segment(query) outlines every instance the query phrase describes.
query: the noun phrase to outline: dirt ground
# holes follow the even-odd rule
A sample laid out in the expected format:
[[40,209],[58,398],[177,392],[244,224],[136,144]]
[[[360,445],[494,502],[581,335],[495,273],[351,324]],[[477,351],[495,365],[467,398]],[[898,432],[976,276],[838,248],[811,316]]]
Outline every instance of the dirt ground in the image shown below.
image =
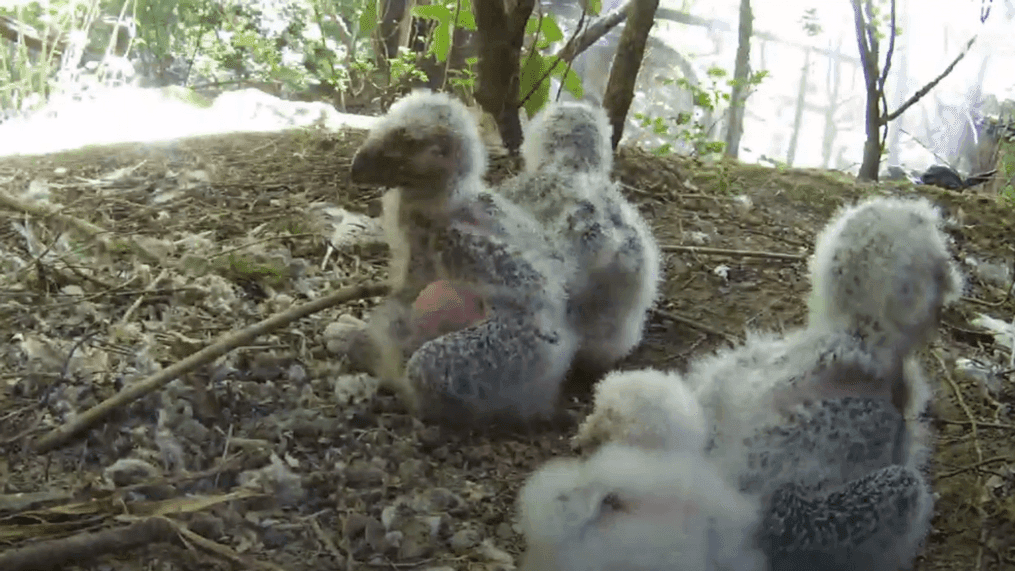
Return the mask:
[[[317,202],[375,216],[380,210],[378,191],[350,184],[348,169],[362,134],[301,131],[282,134],[228,135],[153,145],[128,145],[0,160],[4,192],[60,206],[59,217],[0,204],[0,559],[37,540],[77,538],[7,562],[2,569],[57,568],[98,570],[329,569],[510,569],[523,546],[513,520],[514,498],[526,475],[550,457],[570,454],[570,427],[519,434],[457,434],[425,426],[403,412],[393,396],[356,390],[345,373],[346,361],[329,349],[326,328],[345,312],[362,318],[378,300],[362,299],[323,311],[266,335],[154,392],[122,406],[68,445],[40,454],[32,443],[131,383],[192,354],[223,335],[348,284],[384,280],[386,249],[368,244],[340,247],[331,255]],[[781,329],[803,324],[807,289],[806,262],[815,234],[840,204],[874,193],[921,194],[938,201],[957,222],[951,230],[958,258],[1010,265],[1015,257],[1015,206],[993,197],[907,185],[859,185],[842,173],[701,163],[622,148],[616,174],[652,224],[666,253],[663,295],[642,347],[622,365],[683,368],[689,358],[740,338],[745,328]],[[982,313],[1010,323],[1015,307],[1009,275],[994,280],[966,265],[970,286],[963,301],[946,313],[940,338],[923,357],[937,396],[936,525],[917,570],[1015,569],[1015,451],[1008,351],[969,321]],[[1001,373],[980,379],[956,371],[960,357],[994,364]],[[575,422],[588,410],[587,390],[568,395],[566,407]],[[493,160],[493,179],[518,171],[518,161],[504,157]]]

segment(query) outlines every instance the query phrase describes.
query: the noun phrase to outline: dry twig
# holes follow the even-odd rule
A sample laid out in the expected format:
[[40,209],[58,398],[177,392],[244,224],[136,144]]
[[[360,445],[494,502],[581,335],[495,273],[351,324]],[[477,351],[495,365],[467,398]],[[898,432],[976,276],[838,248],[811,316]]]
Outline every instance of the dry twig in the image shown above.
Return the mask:
[[80,565],[107,554],[125,552],[154,543],[172,542],[178,536],[173,526],[167,519],[160,517],[151,517],[126,526],[92,533],[84,533],[64,538],[38,542],[27,546],[0,554],[0,569],[7,571],[43,571],[63,569],[71,565]]
[[1001,462],[1012,461],[1013,458],[1006,456],[998,456],[980,461],[970,465],[955,469],[951,471],[939,474],[936,476],[937,480],[953,477],[960,474],[978,469],[984,466]]
[[734,336],[718,329],[716,329],[701,322],[674,312],[657,308],[652,310],[657,316],[689,326],[709,334],[721,337],[735,345],[740,341]]
[[[932,352],[939,364],[947,382],[955,395],[960,406],[964,411],[970,423],[973,443],[977,456],[977,465],[982,465],[984,461],[982,447],[978,435],[977,421],[970,407],[966,402],[958,385],[953,378],[939,351]],[[984,524],[986,519],[986,513],[983,507],[982,497],[977,504],[976,509],[981,519],[981,533],[984,528]],[[982,568],[982,561],[983,549],[982,543],[977,552],[975,568],[979,570]],[[982,486],[982,478],[979,471],[977,471],[976,479],[978,488]]]
[[304,317],[338,304],[358,299],[383,295],[388,292],[388,286],[381,284],[366,284],[344,288],[324,297],[289,309],[241,330],[230,333],[203,349],[176,363],[124,388],[118,393],[84,412],[68,423],[54,430],[37,441],[36,448],[39,452],[45,452],[62,445],[75,435],[103,419],[114,410],[165,385],[174,379],[235,349],[248,343],[259,336],[277,329]]
[[722,255],[742,257],[764,258],[780,260],[795,261],[803,261],[807,259],[807,256],[803,254],[792,254],[772,252],[741,250],[693,246],[661,245],[660,248],[663,252],[688,252],[697,254],[712,255]]
[[[52,218],[62,222],[91,238],[98,240],[106,247],[110,247],[114,243],[109,237],[109,231],[88,221],[66,214],[61,213],[57,208],[40,204],[32,204],[4,192],[0,190],[0,206],[5,206],[14,210],[40,218]],[[125,242],[136,252],[148,262],[158,262],[159,258],[145,248],[136,240],[128,237]]]

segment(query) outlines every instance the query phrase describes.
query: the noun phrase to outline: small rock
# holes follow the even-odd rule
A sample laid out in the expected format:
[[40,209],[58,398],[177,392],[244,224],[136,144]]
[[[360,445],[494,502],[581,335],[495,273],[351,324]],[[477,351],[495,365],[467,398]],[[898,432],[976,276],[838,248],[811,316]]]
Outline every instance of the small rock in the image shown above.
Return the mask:
[[390,547],[387,537],[387,533],[380,521],[376,519],[362,514],[354,513],[347,516],[343,526],[343,535],[353,551],[361,555],[366,548],[376,552],[383,552]]
[[465,504],[464,499],[445,488],[432,488],[427,490],[414,502],[414,506],[419,512],[432,514],[444,512],[451,513],[459,510],[463,508]]
[[404,559],[418,559],[427,557],[434,552],[434,545],[418,541],[414,538],[406,538],[403,542],[398,551],[399,558]]
[[432,451],[441,445],[443,441],[439,427],[435,426],[429,426],[418,432],[418,437],[421,447],[424,452],[428,452]]
[[301,502],[305,495],[301,476],[293,472],[280,457],[272,454],[269,465],[255,470],[248,470],[239,474],[238,483],[242,487],[258,491],[270,495],[282,507],[289,507]]
[[369,546],[376,552],[382,553],[387,551],[391,546],[388,540],[388,533],[384,530],[382,525],[376,525],[378,523],[374,518],[365,530],[365,538]]
[[429,525],[431,537],[434,538],[446,537],[451,525],[449,516],[445,515],[436,515],[432,516],[420,516],[419,519]]
[[289,366],[286,375],[289,381],[295,383],[303,383],[307,378],[307,372],[304,366],[299,363],[294,363]]
[[404,507],[399,515],[405,517],[397,517],[392,520],[392,525],[402,534],[401,541],[398,547],[398,553],[401,558],[411,559],[429,556],[435,551],[437,537],[435,531],[441,529],[439,525],[435,526],[430,517],[424,517],[409,515],[404,511],[408,509],[404,504],[400,504]]
[[360,374],[342,375],[335,380],[334,392],[336,400],[342,404],[357,404],[371,399],[376,393],[380,384],[379,380],[367,374],[361,373]]
[[478,530],[471,528],[466,528],[455,533],[449,540],[449,545],[456,554],[461,554],[471,549],[481,541],[481,535]]
[[365,331],[367,324],[361,320],[347,314],[343,314],[338,320],[328,325],[323,333],[323,336],[327,350],[334,355],[347,355],[357,338]]
[[404,540],[404,534],[400,531],[390,531],[385,534],[385,541],[388,546],[398,549],[401,545]]
[[272,527],[268,527],[262,535],[262,541],[265,547],[271,549],[277,549],[283,547],[292,542],[294,538],[291,533],[281,531]]
[[188,523],[188,528],[192,531],[210,540],[217,540],[225,535],[225,524],[223,520],[205,512],[195,512],[191,517]]
[[354,461],[344,472],[346,480],[346,485],[352,488],[363,488],[382,485],[384,477],[384,471],[363,461]]
[[351,513],[346,518],[343,527],[343,534],[348,541],[366,533],[366,529],[375,523],[383,529],[381,523],[374,518],[358,513]]
[[349,423],[352,428],[364,429],[376,427],[377,422],[377,415],[368,410],[358,408],[353,410],[351,415],[348,416]]
[[410,458],[401,463],[398,470],[400,478],[404,481],[411,481],[415,478],[423,474],[424,463],[418,459]]
[[513,530],[511,525],[506,522],[502,522],[502,523],[498,525],[495,532],[498,538],[504,540],[508,540],[512,539],[515,535],[515,531]]
[[385,529],[391,530],[394,529],[399,529],[404,525],[404,521],[415,514],[414,510],[409,504],[408,500],[404,498],[398,498],[394,503],[383,508],[381,514],[381,521]]
[[105,479],[111,484],[116,487],[123,487],[154,479],[161,475],[161,471],[150,463],[139,459],[129,458],[125,458],[119,460],[105,469],[104,474]]
[[514,558],[505,551],[497,547],[488,539],[484,540],[477,551],[486,560],[496,564],[502,569],[515,569]]

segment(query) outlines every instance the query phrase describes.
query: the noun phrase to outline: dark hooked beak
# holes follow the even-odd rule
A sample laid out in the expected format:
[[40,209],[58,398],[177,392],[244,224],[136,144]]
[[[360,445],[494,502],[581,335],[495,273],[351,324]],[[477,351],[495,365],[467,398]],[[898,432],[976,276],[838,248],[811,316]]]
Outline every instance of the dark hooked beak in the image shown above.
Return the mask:
[[351,176],[352,182],[359,184],[364,184],[373,183],[378,171],[378,165],[377,154],[362,149],[356,153],[353,159],[351,170]]

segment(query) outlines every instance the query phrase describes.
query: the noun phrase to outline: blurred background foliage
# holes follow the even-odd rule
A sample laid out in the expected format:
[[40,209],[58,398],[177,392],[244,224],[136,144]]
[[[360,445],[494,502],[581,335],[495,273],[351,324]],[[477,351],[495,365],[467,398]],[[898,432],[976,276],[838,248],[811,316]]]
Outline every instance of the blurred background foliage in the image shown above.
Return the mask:
[[[414,87],[450,88],[467,97],[474,82],[475,49],[462,36],[476,30],[470,0],[440,0],[412,6],[411,28],[398,49],[386,54],[380,23],[385,0],[60,0],[52,2],[28,2],[0,7],[4,49],[0,50],[0,105],[6,110],[26,110],[41,104],[54,89],[78,89],[127,82],[144,87],[184,86],[213,95],[222,90],[252,86],[287,99],[328,100],[341,108],[363,108],[385,103]],[[545,69],[550,58],[541,55],[564,39],[553,15],[540,13],[529,25],[535,52],[525,60],[530,69]],[[549,81],[532,97],[536,108],[545,102]],[[580,80],[572,71],[566,88],[580,95]],[[528,89],[534,88],[532,76],[527,73]],[[562,65],[557,76],[566,75]]]

